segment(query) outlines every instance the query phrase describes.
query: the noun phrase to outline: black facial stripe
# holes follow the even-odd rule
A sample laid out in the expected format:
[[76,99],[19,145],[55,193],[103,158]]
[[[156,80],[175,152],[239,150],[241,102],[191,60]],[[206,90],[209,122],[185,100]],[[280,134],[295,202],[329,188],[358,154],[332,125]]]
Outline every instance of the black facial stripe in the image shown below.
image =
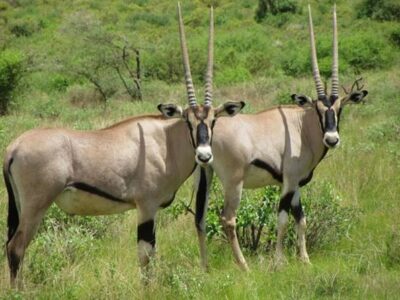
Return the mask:
[[200,226],[201,223],[204,215],[205,201],[206,201],[207,181],[205,171],[203,168],[200,168],[200,179],[197,193],[196,198],[196,205],[195,222],[197,230],[201,231],[202,230]]
[[202,121],[197,127],[197,145],[206,144],[208,144],[209,140],[208,128],[206,124]]
[[145,241],[149,243],[154,247],[155,245],[155,237],[154,224],[154,220],[150,220],[148,221],[143,223],[139,225],[138,224],[137,233],[137,240],[138,242],[141,240]]
[[187,120],[188,129],[189,127],[190,136],[193,148],[196,148],[195,139],[194,141],[193,132],[193,128],[190,122],[188,121]]
[[336,127],[335,112],[333,109],[328,109],[325,113],[325,126],[324,131],[327,132],[332,131],[336,131]]
[[67,187],[73,187],[80,190],[93,194],[97,195],[103,198],[104,198],[118,202],[122,202],[125,203],[123,200],[116,197],[95,187],[82,182],[74,182],[67,184],[66,188]]
[[279,182],[283,182],[283,176],[275,169],[267,163],[259,159],[255,159],[250,163],[257,167],[265,170],[271,174],[273,178]]
[[286,194],[281,198],[278,209],[278,213],[282,211],[283,210],[289,213],[291,206],[291,201],[294,195],[294,192],[290,192]]

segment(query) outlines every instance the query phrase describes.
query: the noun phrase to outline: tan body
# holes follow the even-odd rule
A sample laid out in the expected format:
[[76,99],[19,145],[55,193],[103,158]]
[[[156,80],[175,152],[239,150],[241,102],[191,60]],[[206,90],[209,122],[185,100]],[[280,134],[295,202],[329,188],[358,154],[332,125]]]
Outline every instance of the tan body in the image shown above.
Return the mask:
[[[308,176],[321,159],[326,147],[321,141],[323,133],[319,125],[318,116],[314,110],[293,106],[284,106],[271,109],[252,115],[237,115],[234,119],[222,118],[216,122],[214,133],[214,139],[212,147],[215,161],[212,165],[215,171],[224,184],[232,184],[242,181],[244,188],[257,188],[272,184],[282,184],[274,179],[270,173],[252,164],[255,159],[259,159],[267,163],[285,177],[283,181],[288,181],[292,184],[297,183]],[[238,138],[231,139],[234,135]]]
[[[167,119],[161,116],[143,116],[125,121],[105,129],[93,131],[77,131],[65,129],[36,129],[26,132],[14,141],[7,149],[4,164],[4,168],[14,193],[19,222],[14,234],[10,235],[10,239],[7,246],[11,268],[13,263],[12,255],[22,258],[26,248],[33,237],[47,209],[55,201],[66,213],[82,215],[95,215],[116,213],[137,207],[138,211],[138,225],[154,219],[157,210],[172,201],[175,193],[179,187],[191,174],[195,166],[194,151],[185,122],[179,119]],[[147,264],[149,253],[139,244],[139,258],[142,265]],[[70,185],[74,183],[82,183],[101,192],[93,192]],[[104,192],[108,197],[101,197]]]
[[[14,159],[10,169],[13,180],[22,198],[28,197],[21,189],[30,187],[28,194],[36,194],[30,188],[49,194],[35,202],[39,206],[46,206],[56,199],[60,206],[68,207],[64,193],[73,193],[74,188],[66,188],[71,182],[81,182],[97,188],[121,200],[121,202],[104,199],[115,203],[117,209],[118,205],[127,209],[138,207],[148,206],[151,201],[154,210],[170,200],[178,188],[190,174],[194,167],[194,154],[184,122],[177,120],[167,120],[160,117],[140,117],[109,128],[96,131],[83,132],[64,129],[34,129],[20,136],[7,150],[7,157]],[[94,202],[84,210],[67,210],[68,213],[85,215],[114,213],[114,211],[97,211],[95,198]],[[44,186],[53,188],[52,192],[40,190]],[[182,140],[173,140],[177,136],[182,136]]]

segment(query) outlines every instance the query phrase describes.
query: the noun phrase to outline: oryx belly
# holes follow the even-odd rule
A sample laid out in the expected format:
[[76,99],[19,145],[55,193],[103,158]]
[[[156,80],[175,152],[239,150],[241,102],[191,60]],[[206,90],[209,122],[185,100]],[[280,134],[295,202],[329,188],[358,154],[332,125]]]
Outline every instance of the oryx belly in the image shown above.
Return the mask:
[[282,183],[278,180],[268,171],[259,167],[252,165],[251,164],[245,174],[244,178],[243,187],[246,188],[258,188],[273,184],[278,184]]
[[244,177],[243,186],[245,188],[257,188],[272,184],[278,184],[282,183],[282,176],[278,170],[271,165],[264,161],[259,159],[255,159],[250,165],[247,170]]
[[135,208],[134,203],[130,203],[126,202],[113,200],[90,192],[81,190],[74,187],[67,187],[55,200],[56,203],[61,209],[67,213],[77,215],[103,215],[119,213]]

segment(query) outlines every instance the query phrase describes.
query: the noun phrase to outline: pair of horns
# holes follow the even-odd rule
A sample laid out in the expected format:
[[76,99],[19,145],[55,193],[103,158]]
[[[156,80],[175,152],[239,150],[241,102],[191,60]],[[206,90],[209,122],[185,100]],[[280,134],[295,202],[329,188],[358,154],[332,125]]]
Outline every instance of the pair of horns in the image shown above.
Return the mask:
[[[316,87],[317,94],[319,100],[326,101],[327,99],[320,75],[318,65],[316,50],[314,35],[313,25],[310,5],[308,5],[309,17],[309,29],[310,37],[311,55],[313,76]],[[332,104],[339,96],[339,84],[338,61],[338,49],[337,32],[336,9],[336,5],[334,5],[333,12],[333,45],[332,74],[332,79],[331,95],[330,95]]]
[[[188,104],[192,107],[197,106],[197,102],[191,73],[190,69],[189,58],[185,35],[180,3],[178,1],[178,9],[179,27],[182,56],[184,68],[186,86],[187,90],[188,100]],[[204,106],[211,106],[212,102],[212,90],[213,68],[213,47],[214,33],[213,10],[213,6],[210,9],[210,26],[209,30],[208,53],[207,69],[206,76],[205,91],[205,95]]]

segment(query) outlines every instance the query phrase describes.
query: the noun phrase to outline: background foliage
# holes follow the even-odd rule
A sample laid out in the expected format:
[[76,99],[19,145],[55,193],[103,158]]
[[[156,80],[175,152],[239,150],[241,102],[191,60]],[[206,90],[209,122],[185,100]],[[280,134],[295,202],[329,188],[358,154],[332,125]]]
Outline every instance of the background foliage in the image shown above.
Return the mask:
[[[338,150],[331,151],[316,170],[312,183],[301,190],[309,225],[308,242],[313,266],[307,267],[297,262],[293,230],[289,229],[286,248],[290,264],[278,272],[273,270],[271,255],[275,237],[276,207],[279,191],[274,187],[245,192],[238,221],[241,241],[252,272],[248,274],[239,273],[218,223],[222,197],[217,181],[213,191],[208,221],[210,272],[205,273],[199,268],[197,243],[193,217],[182,210],[192,194],[190,180],[179,191],[173,206],[159,213],[157,224],[158,254],[153,282],[144,288],[140,282],[136,252],[136,211],[102,218],[81,218],[67,216],[55,206],[51,208],[35,240],[29,248],[24,265],[25,290],[19,291],[8,290],[8,272],[4,252],[0,253],[0,298],[82,299],[91,298],[164,298],[295,299],[326,298],[395,298],[399,295],[400,262],[399,183],[400,177],[400,112],[398,101],[400,86],[399,12],[397,2],[391,0],[336,1],[338,14],[341,83],[348,87],[356,77],[363,76],[369,93],[366,104],[344,108],[341,124],[342,144]],[[185,97],[176,18],[176,3],[169,1],[141,0],[137,1],[106,1],[10,0],[0,2],[0,108],[0,147],[2,154],[10,142],[24,131],[36,127],[66,127],[84,130],[104,127],[129,116],[155,112],[157,103],[170,101],[185,104]],[[201,96],[205,68],[209,4],[214,4],[216,23],[215,52],[215,104],[228,100],[246,100],[246,113],[253,113],[276,104],[290,103],[290,94],[297,92],[315,95],[310,71],[306,4],[312,5],[321,74],[329,81],[331,60],[331,1],[279,1],[295,8],[270,11],[259,17],[262,2],[278,5],[278,1],[195,0],[182,2],[192,69],[197,91]],[[143,102],[135,101],[123,81],[133,90],[135,85],[121,58],[121,51],[125,46],[132,51],[128,61],[130,68],[135,69],[135,49],[140,50]],[[6,232],[6,191],[0,185],[0,232]],[[256,243],[251,234],[262,225],[260,240]]]

